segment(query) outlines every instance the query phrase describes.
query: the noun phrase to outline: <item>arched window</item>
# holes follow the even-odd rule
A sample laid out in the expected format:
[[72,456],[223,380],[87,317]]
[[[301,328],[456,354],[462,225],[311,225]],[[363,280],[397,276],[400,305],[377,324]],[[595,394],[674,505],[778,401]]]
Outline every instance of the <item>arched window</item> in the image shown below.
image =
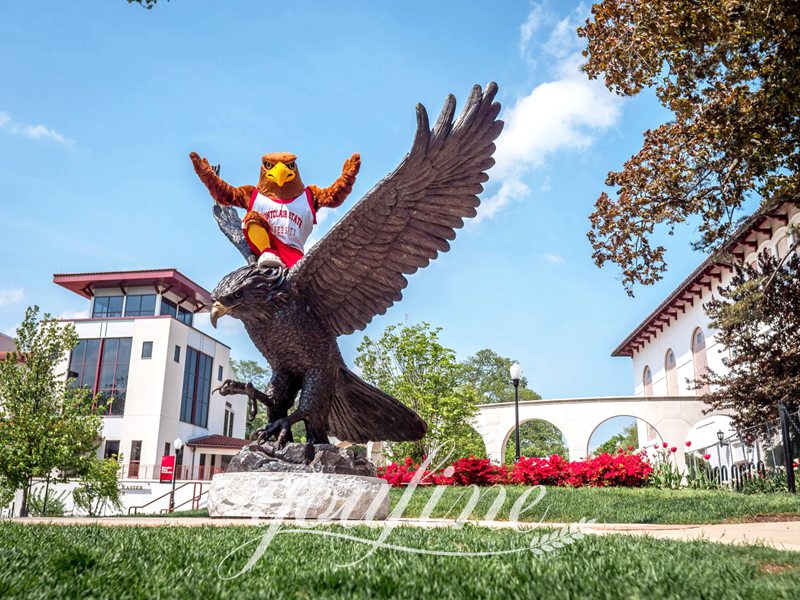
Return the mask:
[[667,350],[665,357],[665,368],[667,391],[668,396],[674,396],[678,395],[677,375],[676,368],[676,359],[673,351],[671,348]]
[[645,397],[649,397],[653,396],[652,375],[649,366],[645,366],[643,374],[643,383],[644,393]]
[[[708,372],[707,361],[706,344],[704,335],[701,328],[697,327],[694,331],[692,335],[691,345],[693,357],[694,375],[696,380]],[[709,391],[706,386],[696,391],[698,395],[703,395]]]

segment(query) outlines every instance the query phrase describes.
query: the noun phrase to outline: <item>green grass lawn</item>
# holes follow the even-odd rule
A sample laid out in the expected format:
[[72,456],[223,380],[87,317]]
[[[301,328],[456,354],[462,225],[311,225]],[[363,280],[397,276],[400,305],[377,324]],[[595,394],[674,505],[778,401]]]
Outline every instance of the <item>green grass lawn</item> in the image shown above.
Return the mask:
[[[382,548],[353,568],[336,566],[363,557],[367,545],[305,533],[278,535],[251,571],[226,582],[216,574],[222,559],[239,546],[251,542],[224,564],[223,575],[240,571],[263,533],[255,527],[124,527],[29,525],[6,523],[0,525],[0,597],[19,598],[283,598],[533,598],[589,597],[594,598],[796,598],[800,587],[800,554],[757,547],[724,546],[705,542],[676,542],[626,536],[588,537],[539,557],[528,551],[489,557],[450,557],[423,555]],[[492,551],[526,548],[530,535],[512,530],[493,530],[468,526],[461,530],[400,527],[387,538],[389,543],[419,548],[453,551]],[[315,531],[338,532],[373,539],[380,529],[327,527]]]
[[[603,523],[703,524],[712,523],[745,521],[754,516],[782,514],[800,517],[800,496],[786,493],[756,494],[748,495],[717,490],[664,490],[651,488],[579,488],[556,487],[548,488],[543,499],[529,511],[520,515],[520,521],[573,522],[585,517]],[[470,488],[449,487],[430,516],[434,518],[457,518],[473,492]],[[433,492],[433,487],[420,487],[415,490],[404,512],[404,517],[419,517]],[[506,498],[503,508],[497,515],[497,520],[507,520],[513,503],[529,488],[518,486],[505,486]],[[498,493],[494,488],[481,488],[481,499],[472,514],[474,519],[483,518]],[[179,511],[173,514],[137,515],[142,516],[204,517],[209,515],[205,509],[197,511]],[[404,490],[395,487],[391,492],[392,509],[400,501]],[[533,503],[539,492],[534,490],[526,502]]]
[[[545,496],[531,511],[520,515],[520,519],[528,521],[572,522],[584,517],[606,523],[700,524],[742,520],[755,515],[783,513],[800,515],[800,496],[786,493],[758,494],[749,495],[717,490],[664,490],[653,488],[581,488],[553,487],[547,489]],[[431,516],[456,518],[472,492],[469,488],[449,487]],[[403,516],[420,516],[433,491],[433,487],[422,487],[415,490]],[[496,519],[507,520],[514,501],[528,488],[520,486],[505,486],[506,500]],[[498,492],[489,488],[482,488],[481,500],[473,512],[474,518],[479,518],[486,514]],[[392,489],[392,506],[396,505],[403,492],[402,488]],[[539,492],[533,492],[527,502],[535,500]]]

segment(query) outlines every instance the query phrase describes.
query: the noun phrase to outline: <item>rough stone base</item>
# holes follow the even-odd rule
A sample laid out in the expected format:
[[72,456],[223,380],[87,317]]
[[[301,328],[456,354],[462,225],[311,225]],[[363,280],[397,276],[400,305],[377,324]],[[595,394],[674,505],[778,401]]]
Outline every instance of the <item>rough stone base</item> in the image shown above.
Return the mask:
[[389,514],[389,485],[382,479],[363,476],[317,473],[254,472],[230,472],[214,475],[208,495],[207,506],[210,517],[247,517],[295,519],[344,520],[384,520]]

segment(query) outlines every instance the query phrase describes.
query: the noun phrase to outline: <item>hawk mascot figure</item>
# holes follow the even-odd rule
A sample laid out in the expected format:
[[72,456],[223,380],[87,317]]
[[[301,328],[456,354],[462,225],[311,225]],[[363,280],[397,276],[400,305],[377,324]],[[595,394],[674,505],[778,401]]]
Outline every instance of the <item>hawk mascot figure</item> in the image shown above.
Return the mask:
[[197,174],[208,189],[214,200],[221,206],[243,208],[247,210],[242,221],[242,230],[249,247],[258,258],[259,267],[292,267],[304,255],[304,246],[316,222],[316,212],[322,207],[334,208],[340,206],[351,191],[360,167],[360,156],[354,153],[344,164],[341,176],[329,187],[323,188],[313,185],[307,187],[302,181],[297,164],[297,157],[293,154],[282,152],[265,154],[262,159],[258,185],[232,186],[219,177],[218,172],[207,160],[192,152],[190,156]]
[[[265,391],[229,379],[221,388],[221,394],[245,393],[250,399],[250,418],[255,417],[258,403],[265,404],[270,424],[257,432],[258,443],[276,437],[278,447],[292,440],[291,426],[303,420],[309,443],[327,443],[329,436],[354,443],[416,440],[425,435],[428,426],[411,408],[366,382],[348,369],[338,348],[337,337],[365,328],[370,321],[401,299],[409,275],[428,265],[441,252],[446,252],[464,220],[475,216],[489,168],[494,164],[495,140],[502,130],[496,84],[491,83],[484,89],[475,85],[460,116],[455,118],[455,97],[449,96],[436,123],[431,128],[425,107],[417,105],[417,130],[411,149],[397,168],[371,189],[304,257],[302,248],[317,208],[340,205],[350,191],[360,164],[356,154],[345,163],[342,176],[329,188],[306,187],[301,183],[294,154],[265,154],[258,186],[233,187],[222,180],[208,162],[192,153],[195,169],[218,203],[212,210],[221,229],[249,263],[224,277],[212,294],[211,324],[226,314],[241,320],[253,342],[272,367],[272,377]],[[246,208],[244,228],[234,207]],[[276,264],[275,254],[288,268]]]

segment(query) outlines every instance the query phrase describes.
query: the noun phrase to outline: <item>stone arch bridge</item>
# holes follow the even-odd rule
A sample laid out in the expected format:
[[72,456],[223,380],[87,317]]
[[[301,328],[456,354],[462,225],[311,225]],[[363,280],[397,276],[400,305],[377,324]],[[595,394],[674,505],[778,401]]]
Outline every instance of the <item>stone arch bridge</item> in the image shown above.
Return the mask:
[[[549,422],[561,431],[568,447],[570,460],[578,460],[587,456],[590,437],[597,427],[608,419],[619,416],[635,417],[654,428],[662,440],[680,448],[676,457],[680,468],[684,467],[684,443],[693,425],[707,417],[702,411],[709,407],[696,397],[689,396],[667,397],[614,397],[547,399],[519,402],[520,424],[537,419]],[[473,425],[484,441],[489,458],[495,461],[502,461],[505,445],[509,440],[512,445],[515,424],[514,403],[481,404]]]

